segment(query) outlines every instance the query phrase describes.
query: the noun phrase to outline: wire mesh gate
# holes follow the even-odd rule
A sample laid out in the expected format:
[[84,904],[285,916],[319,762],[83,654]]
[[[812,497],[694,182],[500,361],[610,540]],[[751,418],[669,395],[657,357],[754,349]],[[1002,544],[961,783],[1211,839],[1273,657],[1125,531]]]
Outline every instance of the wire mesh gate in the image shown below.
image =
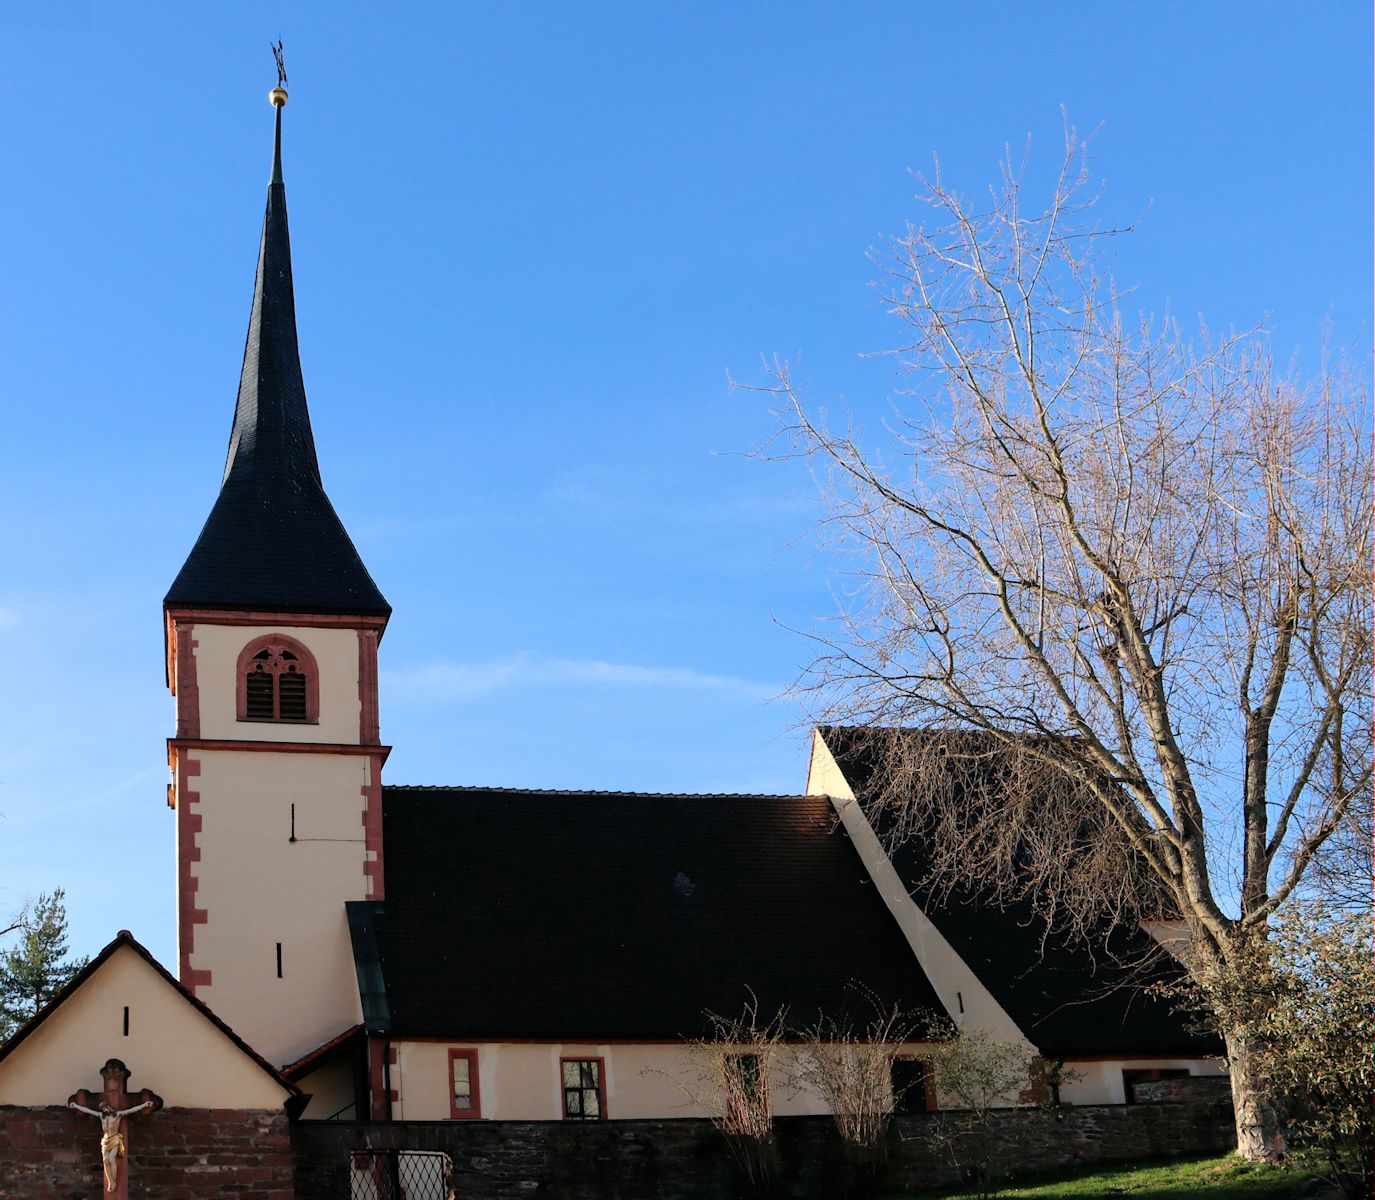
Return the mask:
[[352,1150],[350,1160],[350,1200],[456,1200],[452,1159],[444,1152],[396,1149]]

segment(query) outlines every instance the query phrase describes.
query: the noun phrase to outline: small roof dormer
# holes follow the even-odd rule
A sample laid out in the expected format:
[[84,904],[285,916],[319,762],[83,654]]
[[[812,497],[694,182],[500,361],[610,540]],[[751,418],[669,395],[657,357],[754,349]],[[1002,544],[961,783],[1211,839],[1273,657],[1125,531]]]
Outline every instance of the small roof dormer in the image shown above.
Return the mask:
[[165,598],[166,608],[211,608],[293,613],[340,613],[387,617],[391,609],[369,574],[323,488],[312,433],[298,349],[286,201],[281,162],[282,111],[287,93],[279,86],[270,96],[276,110],[273,160],[240,384],[221,489],[200,535]]

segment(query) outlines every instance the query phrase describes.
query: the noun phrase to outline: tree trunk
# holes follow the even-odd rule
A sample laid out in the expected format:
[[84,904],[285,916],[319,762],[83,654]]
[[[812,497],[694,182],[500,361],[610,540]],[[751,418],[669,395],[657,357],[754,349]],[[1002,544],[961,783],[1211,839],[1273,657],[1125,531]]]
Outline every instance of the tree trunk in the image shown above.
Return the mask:
[[1277,1111],[1258,1066],[1253,1042],[1246,1036],[1227,1032],[1224,1036],[1235,1116],[1238,1155],[1252,1162],[1278,1162],[1284,1157],[1286,1146]]

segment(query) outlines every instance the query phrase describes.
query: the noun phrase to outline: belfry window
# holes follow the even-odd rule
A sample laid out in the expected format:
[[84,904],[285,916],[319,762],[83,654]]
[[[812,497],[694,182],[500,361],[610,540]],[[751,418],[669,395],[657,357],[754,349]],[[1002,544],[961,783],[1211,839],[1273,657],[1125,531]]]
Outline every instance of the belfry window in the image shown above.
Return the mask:
[[318,681],[313,657],[303,646],[293,640],[281,638],[257,639],[243,650],[239,660],[238,719],[247,721],[314,722],[318,720]]

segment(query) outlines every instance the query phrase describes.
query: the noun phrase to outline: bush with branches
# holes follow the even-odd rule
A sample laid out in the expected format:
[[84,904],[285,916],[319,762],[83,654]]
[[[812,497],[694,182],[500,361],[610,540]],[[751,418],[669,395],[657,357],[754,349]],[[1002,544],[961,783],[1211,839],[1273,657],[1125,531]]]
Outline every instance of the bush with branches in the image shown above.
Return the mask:
[[1256,1063],[1278,1101],[1294,1145],[1313,1150],[1325,1160],[1331,1178],[1351,1200],[1375,1195],[1375,965],[1369,914],[1338,910],[1307,902],[1293,907],[1273,923],[1268,937],[1254,939],[1225,969],[1203,975],[1195,993],[1214,1018],[1244,1028],[1256,1047]]
[[708,1035],[688,1043],[682,1070],[661,1072],[677,1086],[692,1107],[705,1113],[726,1140],[752,1191],[766,1192],[777,1172],[778,1158],[773,1129],[772,1081],[786,1084],[791,1073],[781,1067],[787,1031],[785,1009],[769,1017],[762,1016],[753,991],[740,1014],[732,1017],[707,1012]]
[[797,1086],[819,1097],[827,1105],[848,1156],[862,1167],[875,1168],[883,1158],[885,1132],[901,1098],[894,1090],[892,1064],[905,1044],[915,1040],[917,1024],[895,1007],[884,1010],[874,1003],[875,1015],[861,1028],[848,1017],[819,1019],[815,1023],[796,1032],[802,1043],[796,1050],[793,1069]]

